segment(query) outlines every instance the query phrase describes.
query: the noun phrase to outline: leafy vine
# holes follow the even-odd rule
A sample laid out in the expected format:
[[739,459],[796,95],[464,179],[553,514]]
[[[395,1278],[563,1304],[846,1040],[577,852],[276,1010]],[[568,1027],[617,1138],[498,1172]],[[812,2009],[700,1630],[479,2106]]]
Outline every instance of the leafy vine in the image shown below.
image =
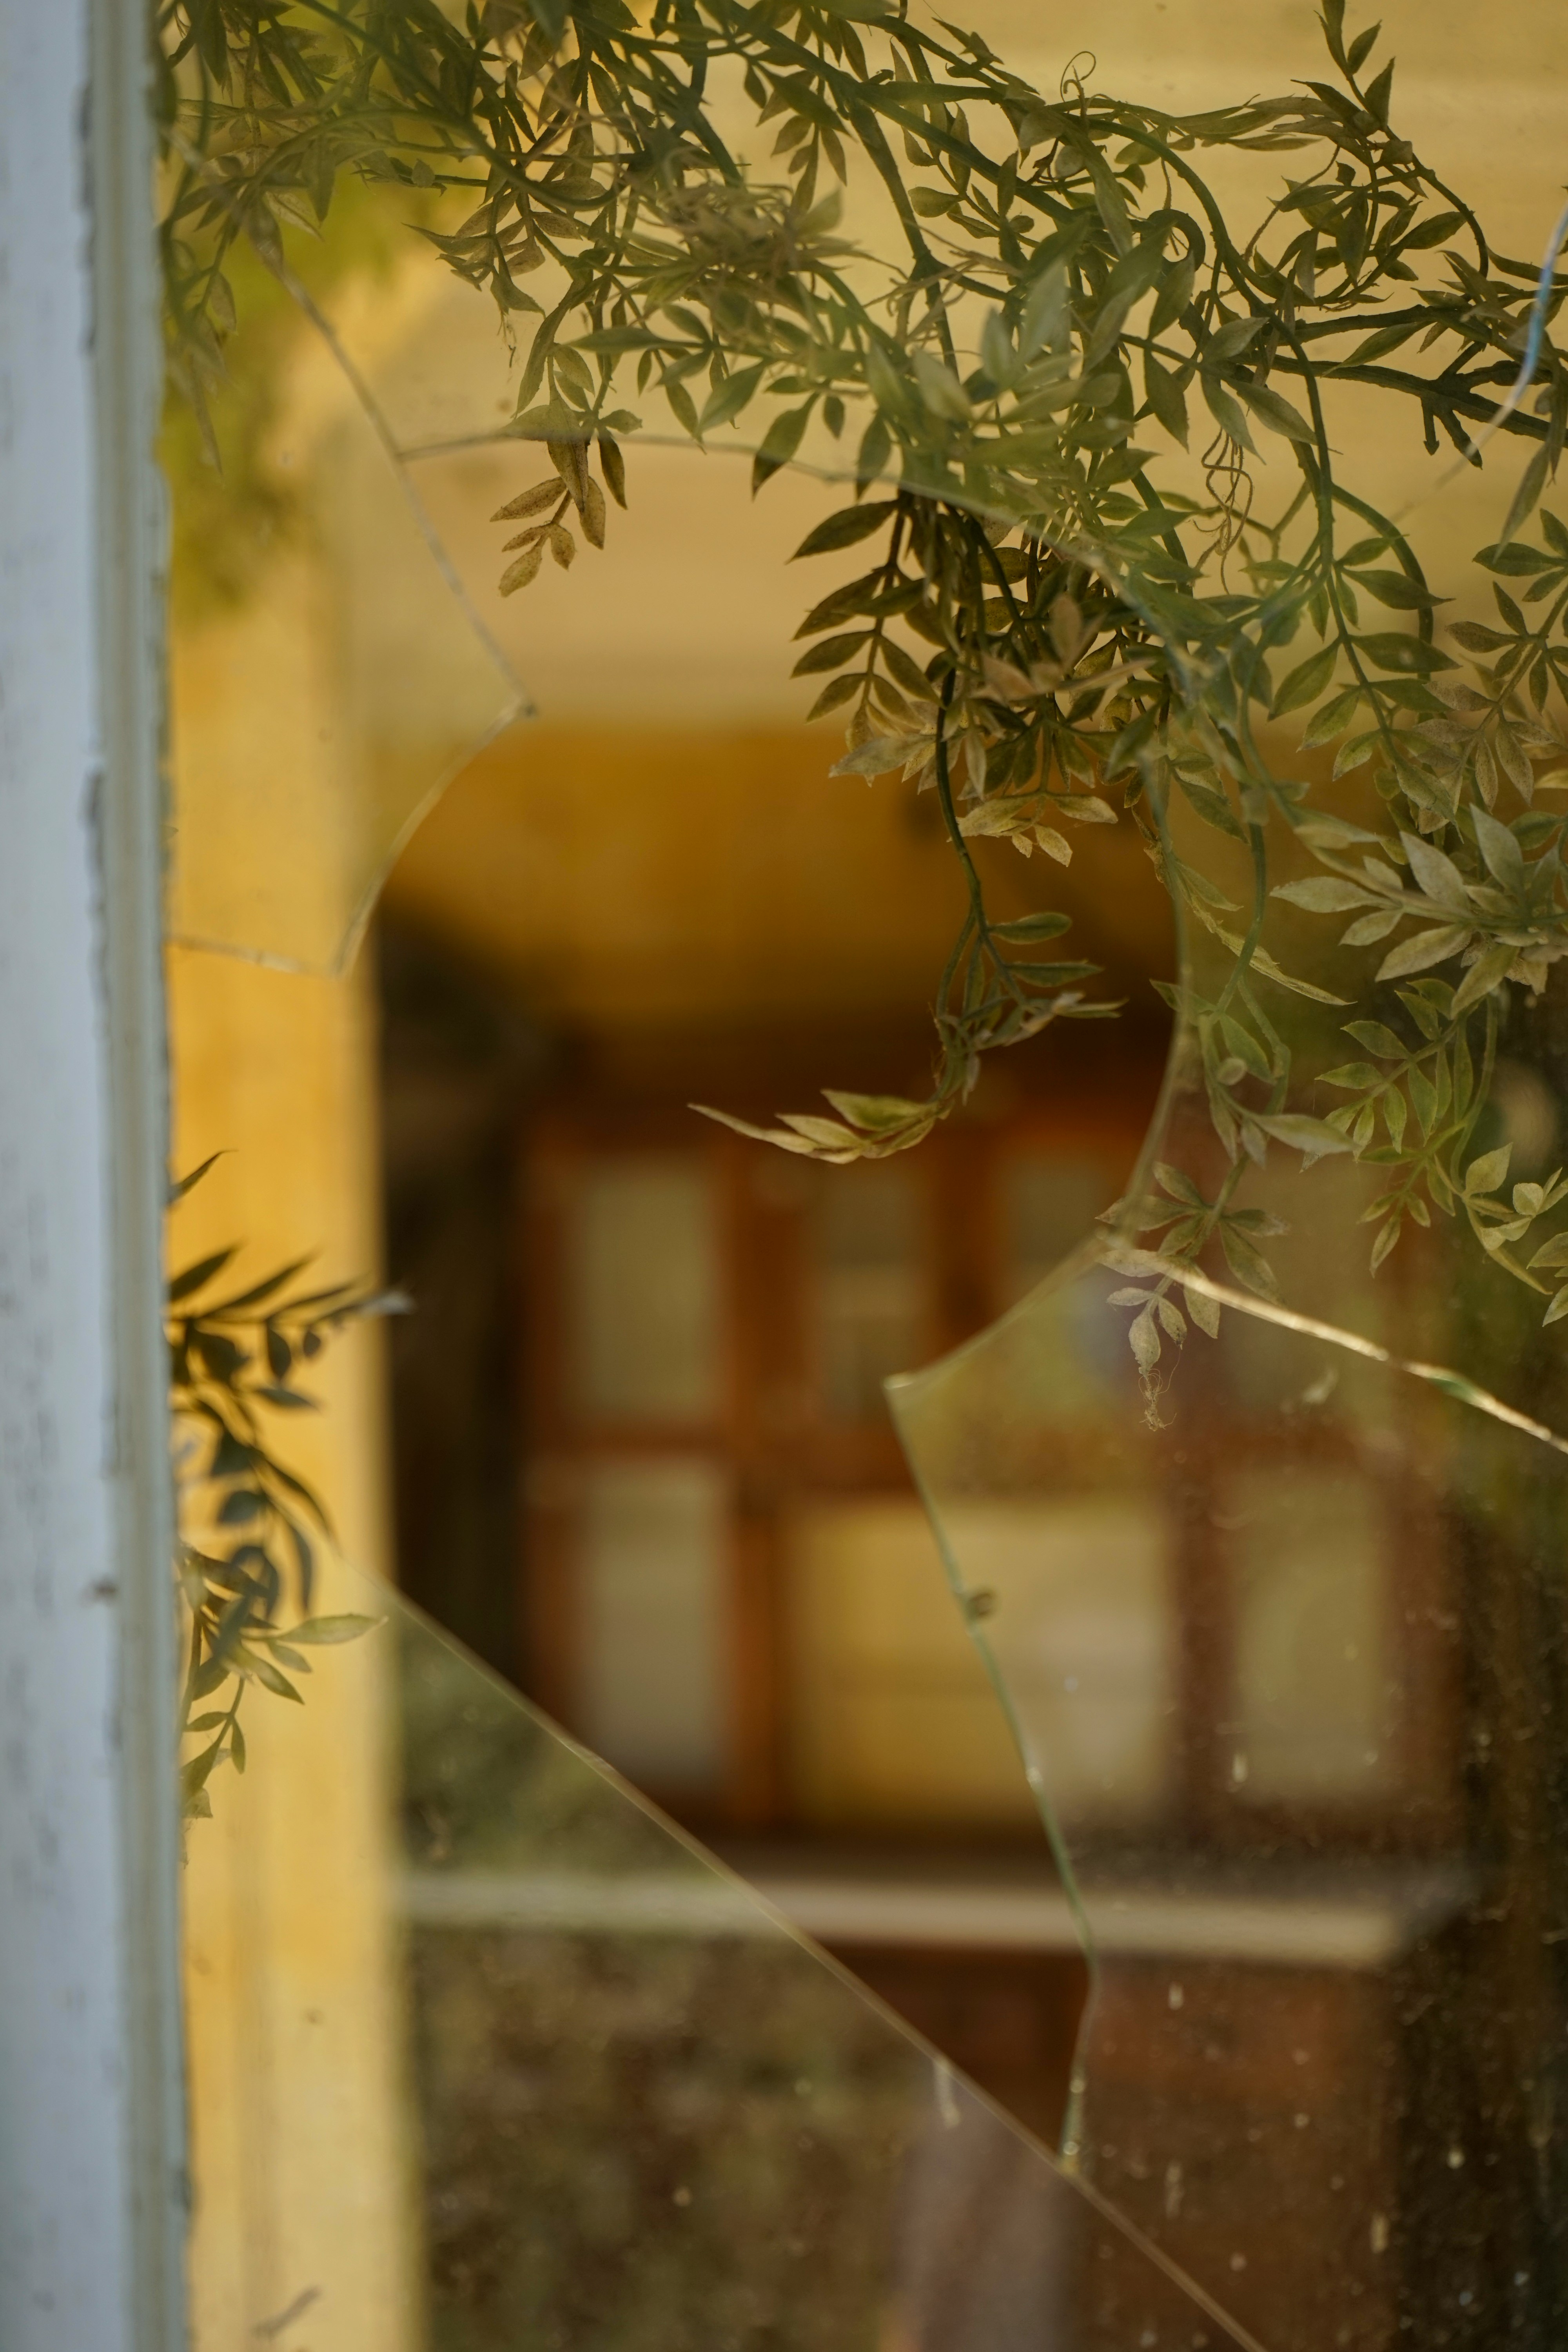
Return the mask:
[[[214,1294],[237,1251],[226,1247],[195,1261],[172,1278],[168,1292],[172,1411],[181,1466],[178,1576],[186,1620],[186,1665],[178,1722],[182,1745],[195,1741],[181,1767],[185,1818],[210,1816],[209,1777],[224,1762],[243,1774],[247,1758],[241,1704],[251,1686],[298,1702],[296,1677],[311,1672],[309,1651],[356,1639],[376,1622],[359,1613],[312,1613],[319,1543],[331,1537],[328,1516],[317,1494],[274,1450],[268,1433],[273,1416],[314,1411],[314,1401],[297,1385],[297,1376],[350,1321],[401,1309],[401,1298],[351,1282],[301,1293],[292,1287],[308,1261],[287,1265],[237,1292]],[[183,1198],[214,1164],[209,1160],[174,1187],[174,1201]],[[280,1612],[290,1599],[299,1614],[285,1629]]]
[[[1538,995],[1568,945],[1562,818],[1532,805],[1536,790],[1568,780],[1568,528],[1539,508],[1568,432],[1568,372],[1550,328],[1567,279],[1492,251],[1473,209],[1426,165],[1394,121],[1394,65],[1327,0],[1321,20],[1331,73],[1278,97],[1178,118],[1097,90],[1076,67],[1054,95],[1032,88],[977,35],[919,23],[900,0],[474,0],[450,15],[428,0],[163,0],[166,269],[174,369],[204,411],[219,383],[235,304],[224,264],[240,237],[276,260],[289,224],[322,222],[343,173],[421,192],[420,234],[496,306],[519,370],[510,436],[542,446],[549,471],[503,505],[507,593],[604,541],[649,398],[694,442],[745,434],[757,490],[784,465],[808,463],[852,488],[797,551],[810,559],[874,541],[868,568],[812,605],[795,673],[820,682],[813,716],[847,715],[844,775],[899,775],[935,795],[967,886],[967,912],[936,993],[937,1066],[921,1101],[829,1092],[828,1109],[757,1130],[788,1150],[842,1161],[906,1149],[964,1099],[983,1056],[1061,1019],[1108,1015],[1089,963],[1051,954],[1064,915],[994,919],[970,844],[984,836],[1066,864],[1079,824],[1131,825],[1189,924],[1214,945],[1219,975],[1183,999],[1223,1168],[1217,1188],[1172,1166],[1121,1217],[1179,1265],[1216,1243],[1241,1282],[1268,1292],[1268,1214],[1237,1202],[1245,1174],[1274,1148],[1352,1153],[1382,1169],[1373,1266],[1411,1223],[1462,1213],[1489,1262],[1568,1311],[1568,1234],[1541,1226],[1568,1197],[1561,1174],[1506,1191],[1507,1150],[1474,1150],[1509,991]],[[1439,599],[1404,527],[1341,478],[1324,399],[1348,383],[1406,415],[1428,453],[1479,463],[1477,436],[1510,439],[1529,455],[1498,541],[1477,560],[1492,575],[1500,628],[1463,621],[1439,643]],[[1388,1016],[1347,1024],[1363,1058],[1305,1072],[1272,992],[1347,1008],[1372,984],[1391,990]],[[1262,941],[1272,901],[1352,919],[1318,979],[1286,969]],[[1244,228],[1205,176],[1205,153],[1285,156],[1283,184]],[[1144,1373],[1184,1328],[1170,1274],[1124,1295]],[[1309,753],[1372,787],[1382,819],[1352,824],[1290,771]],[[1240,852],[1251,879],[1239,901],[1181,849],[1194,821]],[[845,235],[839,184],[890,226],[875,249]],[[728,133],[742,98],[773,161],[752,171]],[[1346,1097],[1322,1116],[1303,1105],[1304,1083]],[[1359,951],[1391,940],[1369,979]]]

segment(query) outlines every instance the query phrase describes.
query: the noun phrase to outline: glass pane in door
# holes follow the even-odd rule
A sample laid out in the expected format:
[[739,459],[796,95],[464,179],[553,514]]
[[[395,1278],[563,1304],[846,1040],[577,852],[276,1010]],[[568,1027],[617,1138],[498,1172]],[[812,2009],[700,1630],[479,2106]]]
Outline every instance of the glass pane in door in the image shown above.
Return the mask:
[[704,1459],[603,1460],[585,1465],[581,1522],[582,1666],[578,1718],[587,1740],[631,1780],[662,1790],[704,1790],[721,1782],[725,1761],[727,1482],[717,1465]]
[[712,1418],[721,1407],[721,1360],[718,1206],[711,1166],[697,1154],[638,1152],[592,1159],[578,1171],[572,1198],[567,1276],[569,1339],[576,1405],[592,1421],[698,1422]]
[[921,1178],[906,1166],[872,1166],[824,1172],[816,1228],[818,1360],[823,1409],[833,1421],[864,1421],[883,1416],[882,1381],[916,1363],[921,1352],[927,1310]]

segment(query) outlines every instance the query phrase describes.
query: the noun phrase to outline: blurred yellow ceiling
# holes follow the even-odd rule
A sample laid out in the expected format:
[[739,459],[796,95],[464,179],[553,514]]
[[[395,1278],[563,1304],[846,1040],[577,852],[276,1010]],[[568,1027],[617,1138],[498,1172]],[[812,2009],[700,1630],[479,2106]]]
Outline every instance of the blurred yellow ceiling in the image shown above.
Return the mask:
[[[815,682],[790,678],[804,607],[858,566],[855,554],[792,567],[791,551],[836,499],[832,488],[800,472],[778,476],[754,502],[742,450],[674,446],[652,431],[627,443],[630,511],[611,510],[608,545],[502,602],[496,507],[539,474],[540,456],[514,443],[464,447],[417,462],[412,476],[474,604],[537,713],[468,769],[403,848],[391,903],[478,945],[535,986],[650,1016],[700,984],[740,1006],[850,990],[866,1002],[926,989],[957,887],[941,846],[889,778],[874,788],[826,776],[841,746],[836,721],[803,731]],[[226,899],[220,932],[270,950],[309,859],[310,806],[331,807],[334,905],[363,897],[447,764],[505,714],[507,695],[414,539],[405,503],[334,362],[320,349],[302,355],[273,455],[321,484],[313,572],[296,557],[294,631],[301,647],[329,635],[337,683],[317,678],[318,716],[290,720],[289,760],[275,761],[279,614],[269,613],[270,650],[248,655],[243,620],[184,648],[184,866]],[[1559,0],[1391,0],[1383,45],[1398,56],[1394,117],[1478,209],[1502,250],[1538,255],[1568,180],[1568,8]],[[965,20],[1047,89],[1077,56],[1089,82],[1177,112],[1276,91],[1325,67],[1311,0],[1107,0],[1069,9],[985,0]],[[510,369],[492,309],[419,247],[395,279],[349,291],[339,328],[400,441],[426,447],[496,430],[513,404]],[[1348,474],[1390,508],[1423,497],[1447,462],[1423,454],[1415,419],[1343,387],[1331,414]],[[1415,527],[1437,584],[1461,582],[1465,560],[1494,530],[1521,462],[1516,444],[1497,443],[1485,465],[1418,508]],[[1111,959],[1164,960],[1163,932],[1142,871],[1098,844],[1080,851],[1079,896]],[[1226,193],[1251,214],[1293,157],[1210,158]],[[239,772],[247,782],[202,860],[204,815]],[[1062,880],[1011,863],[1025,898]],[[225,717],[204,756],[199,714],[221,703]]]

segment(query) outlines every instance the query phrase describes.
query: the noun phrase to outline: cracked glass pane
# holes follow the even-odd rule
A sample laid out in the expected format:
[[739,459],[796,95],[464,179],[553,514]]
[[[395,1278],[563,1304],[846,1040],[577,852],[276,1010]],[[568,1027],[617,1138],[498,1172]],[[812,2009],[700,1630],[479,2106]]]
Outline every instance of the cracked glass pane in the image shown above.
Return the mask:
[[1565,1388],[1555,1295],[1566,991],[1557,968],[1512,963],[1504,987],[1425,957],[1346,959],[1323,915],[1362,904],[1323,873],[1390,874],[1390,930],[1433,889],[1474,910],[1492,887],[1479,859],[1468,879],[1356,787],[1247,847],[1173,768],[1150,784],[1163,849],[1185,902],[1165,1101],[1125,1195],[1052,1276],[988,1331],[930,1370],[890,1383],[896,1418],[940,1529],[956,1594],[996,1681],[1087,1929],[1093,1977],[1063,2145],[1066,2157],[1275,2352],[1337,2343],[1549,2341],[1568,2308],[1552,2213],[1562,2195],[1556,2125],[1568,2011],[1555,1723],[1562,1704]]
[[191,1825],[188,1903],[198,2343],[280,2341],[441,2352],[615,2345],[647,2352],[759,2346],[850,2352],[1217,2351],[1255,2346],[1128,2225],[745,1886],[378,1583],[333,1570],[329,1605],[376,1619],[361,1640],[322,1652],[307,1706],[252,1708],[250,1770],[222,1776],[210,1817]]
[[[1562,1706],[1563,1444],[1440,1372],[1379,1360],[1335,1334],[1224,1288],[1219,1339],[1190,1338],[1152,1412],[1092,1412],[1065,1386],[1060,1414],[1031,1373],[1037,1353],[1060,1381],[1065,1328],[1103,1315],[1121,1276],[1079,1261],[960,1357],[899,1385],[900,1423],[941,1522],[960,1599],[1005,1695],[1022,1750],[1086,1918],[1093,1969],[1066,2140],[1069,2160],[1263,2342],[1284,2352],[1334,2343],[1552,2341],[1568,2289],[1557,2250],[1568,1897],[1562,1870],[1555,1726]],[[1244,1423],[1215,1396],[1215,1370],[1231,1322],[1244,1324],[1258,1386]],[[1132,1527],[1145,1567],[1130,1576]]]
[[189,415],[174,412],[165,449],[174,485],[169,696],[173,814],[167,928],[174,941],[306,972],[339,972],[353,960],[396,852],[448,779],[486,740],[531,707],[519,674],[471,601],[369,381],[420,343],[428,269],[391,267],[384,245],[410,232],[363,199],[331,247],[342,287],[317,301],[290,272],[274,281],[254,258],[236,264],[246,312],[228,361],[233,387],[214,406],[218,466],[199,449]]
[[[468,810],[467,864],[437,843],[405,905],[439,916],[461,901],[467,944],[526,967],[531,1013],[640,1043],[748,990],[746,1020],[768,1020],[778,941],[731,913],[736,873],[782,876],[817,803],[759,760],[742,797],[731,739],[865,656],[842,791],[906,785],[911,869],[922,813],[940,808],[975,891],[968,925],[939,984],[941,1115],[960,1140],[939,1195],[883,1157],[940,1112],[870,1093],[763,1132],[791,1150],[879,1158],[790,1197],[773,1231],[815,1267],[741,1458],[724,1418],[706,1183],[667,1132],[646,1138],[599,1193],[578,1172],[580,1342],[553,1402],[559,1459],[540,1454],[541,1501],[571,1525],[581,1574],[557,1613],[575,1728],[675,1801],[714,1801],[791,1702],[766,1772],[791,1787],[792,1825],[980,1823],[988,1832],[1038,1803],[1094,1983],[1058,2164],[1048,2159],[763,1907],[500,1687],[395,1609],[375,1640],[332,1658],[343,1716],[269,1722],[249,1781],[193,1831],[199,2155],[214,2341],[365,2326],[377,2347],[1237,2342],[1274,2352],[1558,2339],[1564,994],[1552,721],[1466,685],[1435,708],[1448,643],[1494,652],[1490,593],[1518,638],[1568,549],[1555,519],[1508,516],[1521,452],[1431,460],[1437,413],[1459,448],[1507,389],[1537,263],[1500,263],[1466,407],[1426,404],[1427,445],[1384,427],[1366,383],[1331,383],[1306,470],[1284,332],[1312,271],[1182,328],[1218,457],[1188,453],[1147,370],[1121,388],[1091,374],[1154,282],[1181,290],[1178,235],[1121,130],[1074,163],[1076,131],[1057,122],[1040,215],[1062,203],[1094,264],[1085,305],[1124,267],[1126,306],[1101,336],[1061,287],[1026,310],[1011,248],[985,260],[986,306],[953,282],[952,330],[969,391],[918,337],[907,302],[842,443],[837,391],[795,435],[754,513],[751,453],[802,392],[770,383],[742,427],[675,320],[660,348],[720,415],[700,467],[689,445],[626,426],[632,507],[570,580],[503,604],[496,509],[546,481],[587,531],[587,442],[560,405],[520,427],[490,312],[427,256],[395,302],[331,306],[278,425],[279,465],[308,467],[310,530],[274,542],[268,509],[245,509],[261,592],[182,635],[175,667],[175,937],[313,971],[350,957],[399,844],[455,766],[542,689],[528,751],[487,773]],[[1045,1143],[1011,1132],[1003,1179],[980,1167],[980,1053],[1079,1009],[1095,964],[1036,965],[996,942],[1053,935],[1047,860],[1084,929],[1152,956],[1136,892],[1145,852],[1183,929],[1165,1094],[1147,1149],[1098,1239],[1116,1139],[1042,1104]],[[1539,254],[1559,199],[1520,137],[1542,125],[1540,61],[1518,9],[1493,11],[1500,65],[1435,36],[1414,126],[1513,159],[1494,194],[1504,244]],[[1129,8],[1105,30],[1100,76],[1160,106],[1207,110],[1302,70],[1257,9]],[[677,855],[703,877],[700,994],[655,1001],[628,895],[595,931],[597,850],[665,787],[685,792],[695,715],[710,784],[684,803]],[[725,1684],[724,1551],[732,1515],[782,1523],[788,1625],[751,1680],[752,1719]],[[878,1382],[1015,1302],[1003,1320],[894,1392],[950,1573],[994,1686],[914,1589],[923,1530],[876,1454]],[[1270,585],[1321,527],[1353,580],[1325,670],[1289,649]],[[885,998],[888,933],[904,871],[821,858],[811,923],[856,933]],[[879,521],[830,541],[797,687],[784,677],[804,601],[783,567],[844,484]],[[865,174],[842,217],[857,304],[891,250]],[[1139,506],[1114,467],[1144,394],[1169,443]],[[1211,155],[1238,216],[1279,189],[1268,146]],[[1049,92],[1038,12],[994,7],[986,27]],[[982,452],[957,440],[1001,383],[1025,386]],[[1132,699],[1157,672],[1161,740],[1128,748]],[[865,415],[894,417],[903,446],[852,453]],[[787,1444],[817,1445],[817,1486],[789,1488]],[[621,737],[586,751],[565,724],[590,714]],[[820,1023],[838,1022],[843,969],[820,982]],[[972,634],[943,637],[953,597],[973,596]],[[356,1770],[337,1781],[331,1741],[353,1735]],[[713,212],[707,229],[750,236],[757,220]]]

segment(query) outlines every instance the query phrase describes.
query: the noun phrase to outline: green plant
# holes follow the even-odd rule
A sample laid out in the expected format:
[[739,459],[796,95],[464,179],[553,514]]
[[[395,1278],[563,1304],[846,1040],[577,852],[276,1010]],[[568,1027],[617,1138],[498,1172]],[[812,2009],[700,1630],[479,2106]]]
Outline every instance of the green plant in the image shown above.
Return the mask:
[[[172,1409],[179,1454],[180,1540],[177,1569],[189,1631],[179,1736],[199,1743],[181,1767],[185,1817],[209,1815],[208,1780],[225,1761],[244,1772],[247,1750],[239,1710],[251,1685],[295,1702],[301,1696],[290,1676],[310,1673],[310,1650],[354,1639],[376,1622],[358,1613],[311,1614],[318,1542],[331,1536],[326,1512],[313,1489],[274,1452],[268,1431],[274,1416],[314,1410],[314,1402],[295,1384],[296,1375],[351,1321],[401,1307],[401,1299],[352,1282],[302,1293],[290,1288],[309,1261],[297,1261],[234,1293],[212,1295],[237,1253],[229,1247],[206,1255],[172,1277],[168,1291]],[[174,1188],[176,1202],[208,1171],[209,1160]],[[286,1628],[279,1617],[290,1599],[299,1613]]]
[[[1538,509],[1568,430],[1568,373],[1549,332],[1563,282],[1491,250],[1478,217],[1400,135],[1376,26],[1347,37],[1342,0],[1323,9],[1330,74],[1277,98],[1179,119],[1093,90],[1079,74],[1042,95],[973,34],[918,25],[900,0],[169,0],[161,11],[170,168],[164,237],[173,336],[189,376],[216,378],[232,305],[224,268],[240,238],[277,263],[289,221],[322,222],[343,174],[397,184],[448,208],[420,229],[520,340],[515,436],[543,445],[550,471],[505,506],[509,592],[605,535],[606,499],[626,499],[624,442],[651,396],[694,441],[746,425],[756,486],[807,459],[854,486],[798,551],[806,557],[876,541],[869,567],[812,607],[797,672],[824,680],[814,712],[848,717],[844,774],[899,773],[935,794],[968,887],[968,910],[937,993],[937,1071],[921,1102],[842,1094],[763,1133],[786,1150],[844,1160],[905,1149],[964,1098],[983,1056],[1058,1019],[1104,1016],[1089,965],[1051,954],[1063,915],[994,920],[970,844],[986,835],[1066,863],[1077,823],[1132,825],[1206,952],[1183,1003],[1221,1168],[1162,1171],[1160,1200],[1123,1206],[1122,1229],[1159,1234],[1164,1270],[1134,1294],[1133,1346],[1146,1372],[1181,1324],[1172,1272],[1217,1240],[1241,1281],[1268,1292],[1267,1217],[1237,1195],[1272,1147],[1357,1154],[1384,1167],[1373,1265],[1409,1222],[1462,1212],[1490,1261],[1568,1312],[1568,1230],[1543,1225],[1568,1200],[1561,1175],[1504,1193],[1507,1151],[1474,1150],[1508,992],[1536,994],[1568,944],[1562,817],[1533,806],[1539,768],[1568,761],[1568,528]],[[1502,627],[1436,632],[1437,598],[1405,529],[1341,478],[1324,398],[1352,383],[1407,416],[1430,454],[1495,430],[1530,452],[1497,542],[1483,552]],[[1390,987],[1389,1017],[1349,1025],[1365,1056],[1328,1069],[1292,1035],[1289,1002],[1344,1007],[1372,985]],[[1274,898],[1352,922],[1308,978],[1262,945]],[[1207,152],[1289,156],[1282,186],[1244,229],[1205,174]],[[773,133],[774,177],[750,173],[721,133],[719,91]],[[1177,837],[1194,823],[1245,858],[1244,898],[1234,899]],[[847,240],[835,181],[879,192],[886,249]],[[1344,775],[1372,786],[1357,823],[1323,796]],[[1345,1097],[1323,1117],[1302,1106],[1304,1079]],[[1331,780],[1302,781],[1300,758],[1332,747]]]

